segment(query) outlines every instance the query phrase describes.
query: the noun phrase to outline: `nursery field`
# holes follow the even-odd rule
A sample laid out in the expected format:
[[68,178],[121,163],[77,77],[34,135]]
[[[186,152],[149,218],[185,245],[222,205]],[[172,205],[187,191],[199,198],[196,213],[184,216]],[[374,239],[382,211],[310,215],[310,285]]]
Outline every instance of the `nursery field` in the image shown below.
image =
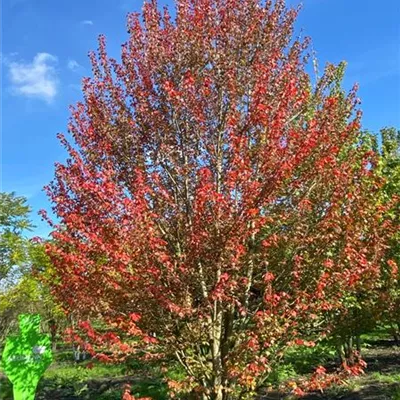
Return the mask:
[[0,57],[4,75],[4,144],[0,187],[0,400],[400,400],[400,70],[398,46],[399,0],[365,8],[365,1],[239,0],[42,1],[4,0],[9,41]]
[[[77,363],[73,359],[72,351],[58,351],[55,356],[55,361],[40,382],[35,400],[121,400],[125,385],[130,385],[132,395],[139,397],[148,397],[155,400],[163,400],[168,398],[167,389],[162,372],[157,365],[149,365],[137,364],[128,366],[124,365],[105,365],[88,360]],[[306,394],[302,399],[307,400],[400,400],[400,346],[396,346],[393,340],[382,335],[366,336],[363,341],[363,357],[367,363],[367,367],[363,375],[351,378],[341,385],[335,385],[323,392]],[[321,363],[328,369],[334,369],[336,364],[334,353],[328,346],[319,345],[312,349],[305,349],[288,355],[285,364],[271,379],[270,384],[260,396],[259,400],[287,400],[297,398],[289,393],[277,390],[279,386],[287,381],[296,380],[307,376],[316,364]],[[12,400],[12,386],[4,374],[0,373],[0,400]],[[180,372],[177,370],[172,373],[175,379],[179,379]]]

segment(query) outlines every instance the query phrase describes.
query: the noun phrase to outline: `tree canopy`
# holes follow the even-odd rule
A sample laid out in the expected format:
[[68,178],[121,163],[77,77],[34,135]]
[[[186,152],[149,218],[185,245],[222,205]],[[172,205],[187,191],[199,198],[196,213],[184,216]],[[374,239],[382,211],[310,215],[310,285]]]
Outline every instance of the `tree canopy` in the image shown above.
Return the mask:
[[29,217],[30,209],[26,202],[26,198],[18,196],[14,193],[7,193],[1,192],[0,195],[0,285],[4,285],[7,278],[10,278],[10,274],[15,266],[23,264],[27,257],[26,241],[24,237],[24,231],[31,229],[32,225]]
[[[57,277],[52,290],[67,312],[76,312],[81,321],[75,337],[89,342],[87,347],[103,361],[136,357],[177,360],[186,371],[186,381],[169,381],[171,392],[191,392],[205,399],[251,398],[282,358],[283,350],[295,344],[314,345],[306,339],[310,331],[323,338],[334,328],[336,316],[360,290],[372,290],[379,277],[391,226],[385,204],[377,204],[376,197],[385,181],[373,172],[377,163],[376,152],[363,145],[356,87],[347,93],[340,87],[345,64],[326,66],[323,76],[315,81],[308,73],[307,41],[292,36],[298,10],[286,9],[284,1],[234,0],[177,0],[174,21],[167,9],[160,11],[155,1],[144,4],[142,15],[130,14],[127,23],[129,38],[122,48],[120,62],[107,55],[105,38],[100,36],[98,52],[91,54],[93,76],[83,81],[84,100],[73,107],[69,130],[72,138],[59,137],[69,153],[68,161],[56,165],[55,178],[47,189],[60,223],[53,225],[53,242],[47,246]],[[100,355],[95,350],[100,348],[112,351]]]

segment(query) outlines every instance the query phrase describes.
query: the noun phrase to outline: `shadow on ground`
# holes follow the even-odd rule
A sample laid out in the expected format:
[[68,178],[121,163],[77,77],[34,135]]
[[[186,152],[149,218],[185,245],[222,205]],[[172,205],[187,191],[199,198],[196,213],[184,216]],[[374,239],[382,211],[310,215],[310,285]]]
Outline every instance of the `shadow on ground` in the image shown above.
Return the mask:
[[395,345],[394,341],[390,340],[380,340],[373,343],[368,343],[372,346],[366,351],[364,358],[368,365],[367,372],[394,373],[400,373],[400,346]]
[[[301,399],[306,400],[400,400],[400,347],[394,346],[394,342],[380,340],[376,342],[370,343],[370,347],[365,350],[364,357],[368,365],[365,375],[350,381],[347,386],[336,387],[324,393],[311,393]],[[59,379],[46,377],[41,379],[35,400],[121,400],[123,388],[126,384],[131,384],[134,396],[143,397],[149,397],[155,400],[167,400],[166,388],[160,379],[154,379],[148,374],[140,375],[128,375],[121,377],[109,377],[85,379]],[[0,375],[0,400],[12,400],[12,391],[11,384],[6,377]],[[287,400],[293,398],[283,393],[274,392],[262,396],[259,400]]]
[[[132,388],[132,393],[137,396],[148,397],[159,400],[166,400],[166,387],[159,381],[151,379],[139,379],[134,376],[123,376],[125,377],[91,379],[86,381],[78,382],[64,382],[61,384],[55,379],[44,378],[40,381],[35,400],[121,400],[124,386],[128,383]],[[10,382],[3,376],[0,380],[0,400],[12,400],[12,387]]]
[[[363,357],[367,364],[365,375],[350,381],[348,385],[333,388],[323,393],[312,393],[302,397],[302,400],[400,400],[400,346],[396,346],[394,341],[390,340],[380,340],[368,342]],[[275,392],[262,397],[262,400],[281,400],[292,399],[291,395]],[[332,365],[329,365],[330,369],[332,369]]]

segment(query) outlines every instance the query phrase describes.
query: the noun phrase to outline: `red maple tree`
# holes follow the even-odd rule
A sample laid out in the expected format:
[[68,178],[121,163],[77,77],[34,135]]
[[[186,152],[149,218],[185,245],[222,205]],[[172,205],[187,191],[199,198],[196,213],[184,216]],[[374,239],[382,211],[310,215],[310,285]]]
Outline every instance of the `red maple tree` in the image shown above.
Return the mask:
[[121,62],[107,56],[105,38],[100,36],[98,52],[91,55],[94,76],[83,81],[84,100],[73,107],[69,128],[73,141],[59,135],[71,158],[56,167],[55,179],[47,189],[61,223],[54,226],[54,242],[47,246],[57,275],[52,289],[65,308],[80,316],[89,351],[105,348],[113,352],[96,356],[106,361],[136,356],[148,358],[176,358],[186,370],[187,380],[168,383],[171,391],[190,391],[205,399],[229,399],[250,397],[262,386],[288,346],[301,343],[314,345],[306,340],[310,332],[322,336],[330,330],[335,312],[344,306],[346,297],[361,286],[365,290],[379,275],[387,228],[383,219],[384,208],[376,206],[374,196],[381,183],[372,172],[375,155],[360,145],[360,116],[355,88],[347,94],[340,88],[344,65],[328,65],[322,77],[314,82],[307,71],[307,40],[293,38],[293,26],[298,10],[286,9],[283,0],[177,0],[175,20],[154,1],[145,4],[142,15],[132,14],[128,17],[129,40],[122,47]]

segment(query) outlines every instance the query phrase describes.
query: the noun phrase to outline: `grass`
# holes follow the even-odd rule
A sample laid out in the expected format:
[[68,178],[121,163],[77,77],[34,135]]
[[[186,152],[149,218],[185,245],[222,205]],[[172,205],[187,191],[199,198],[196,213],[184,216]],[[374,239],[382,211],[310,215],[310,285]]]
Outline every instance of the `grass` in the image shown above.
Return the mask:
[[350,379],[345,385],[335,385],[326,390],[326,399],[345,399],[349,398],[360,399],[366,398],[367,399],[377,399],[375,400],[383,399],[400,400],[400,373],[395,373],[383,374],[379,372],[373,373]]
[[291,380],[295,380],[305,375],[310,375],[319,365],[326,365],[333,362],[335,358],[335,351],[329,343],[324,341],[319,343],[314,347],[296,346],[289,349],[284,356],[284,361],[276,367],[270,375],[267,383],[269,386],[276,387],[285,382]]
[[[139,397],[149,397],[159,400],[167,399],[167,390],[166,385],[163,381],[163,377],[159,368],[153,366],[151,375],[148,367],[137,363],[129,365],[129,374],[126,366],[121,365],[103,364],[88,360],[76,364],[70,352],[57,353],[55,362],[45,373],[39,383],[36,399],[41,400],[53,399],[84,400],[96,399],[101,400],[121,400],[124,385],[130,383],[132,394]],[[12,400],[12,384],[5,376],[0,376],[0,400]],[[89,363],[93,364],[92,368]]]
[[383,374],[379,372],[375,372],[371,374],[369,379],[382,383],[393,384],[399,384],[400,382],[400,373]]
[[[395,346],[386,329],[383,328],[362,337],[363,345],[363,357],[367,362],[368,366],[365,375],[350,378],[341,385],[334,385],[325,390],[323,394],[312,393],[303,400],[319,399],[330,400],[361,400],[365,399],[372,400],[400,400],[400,348]],[[314,347],[295,346],[286,352],[283,365],[275,369],[269,380],[270,396],[266,395],[265,399],[289,399],[292,398],[272,389],[285,381],[295,380],[309,376],[318,365],[325,366],[329,371],[333,371],[338,365],[335,350],[329,343],[322,341]]]
[[[124,384],[130,384],[133,395],[137,397],[149,397],[155,400],[166,400],[168,396],[163,374],[159,366],[136,362],[129,365],[116,365],[93,363],[93,368],[88,368],[89,360],[78,363],[73,362],[72,352],[67,351],[58,351],[55,356],[55,362],[45,373],[39,384],[36,400],[92,400],[121,400]],[[330,387],[320,399],[332,400],[341,399],[387,399],[400,400],[400,349],[389,345],[385,347],[383,341],[387,339],[380,331],[363,338],[366,344],[364,351],[369,367],[366,374],[349,380],[345,385]],[[286,353],[283,365],[279,366],[270,377],[268,385],[276,388],[280,383],[309,375],[319,365],[334,366],[335,352],[328,342],[322,342],[313,347],[296,346]],[[12,400],[12,388],[10,382],[0,372],[0,400]],[[172,371],[174,380],[182,377],[182,373],[178,368]]]

